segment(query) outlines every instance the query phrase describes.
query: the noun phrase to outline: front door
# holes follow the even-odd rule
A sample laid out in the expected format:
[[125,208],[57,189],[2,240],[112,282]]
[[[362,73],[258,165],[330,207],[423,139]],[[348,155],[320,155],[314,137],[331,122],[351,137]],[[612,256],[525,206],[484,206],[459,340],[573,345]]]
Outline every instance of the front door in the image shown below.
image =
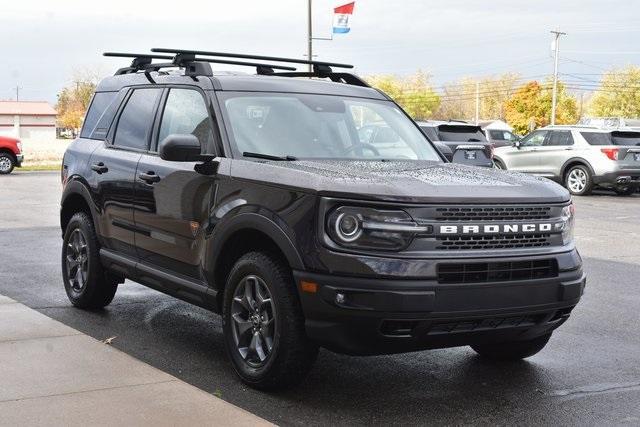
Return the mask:
[[89,164],[91,171],[89,182],[94,200],[99,211],[98,220],[104,247],[126,255],[135,256],[133,205],[134,201],[134,182],[137,165],[142,153],[146,149],[154,116],[154,110],[161,91],[157,89],[136,89],[130,94],[115,123],[114,128],[103,145],[99,146],[91,156]]
[[136,201],[134,216],[136,227],[136,243],[138,255],[141,261],[196,279],[202,279],[204,251],[204,235],[210,207],[215,199],[217,177],[200,174],[194,170],[195,162],[172,162],[161,159],[157,154],[157,142],[172,134],[191,134],[196,135],[203,147],[213,147],[212,120],[203,94],[195,89],[174,87],[169,89],[163,100],[164,106],[154,140],[154,147],[150,152],[143,154],[138,164],[135,187]]
[[540,169],[540,165],[538,151],[542,145],[549,131],[543,130],[532,132],[521,141],[519,148],[514,148],[509,151],[507,161],[507,169],[516,171],[531,173],[538,173]]

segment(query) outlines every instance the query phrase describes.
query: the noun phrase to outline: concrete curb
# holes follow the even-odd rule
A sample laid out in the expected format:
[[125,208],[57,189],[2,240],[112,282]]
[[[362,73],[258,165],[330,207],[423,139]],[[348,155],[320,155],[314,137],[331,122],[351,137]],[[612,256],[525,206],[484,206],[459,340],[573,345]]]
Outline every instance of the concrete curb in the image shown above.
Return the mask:
[[256,416],[142,362],[112,347],[79,332],[0,294],[0,376],[2,383],[0,390],[0,425],[63,425],[67,426],[94,425],[104,426],[141,425],[165,426],[198,425],[266,426],[271,424]]

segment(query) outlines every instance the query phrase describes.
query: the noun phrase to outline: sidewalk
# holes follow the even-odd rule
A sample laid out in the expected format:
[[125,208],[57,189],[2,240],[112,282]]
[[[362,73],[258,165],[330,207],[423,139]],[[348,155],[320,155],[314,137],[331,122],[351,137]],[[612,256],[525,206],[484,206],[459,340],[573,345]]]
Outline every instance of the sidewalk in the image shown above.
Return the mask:
[[0,426],[45,425],[83,426],[88,425],[151,425],[155,426],[222,425],[246,426],[269,425],[266,421],[144,363],[0,294]]

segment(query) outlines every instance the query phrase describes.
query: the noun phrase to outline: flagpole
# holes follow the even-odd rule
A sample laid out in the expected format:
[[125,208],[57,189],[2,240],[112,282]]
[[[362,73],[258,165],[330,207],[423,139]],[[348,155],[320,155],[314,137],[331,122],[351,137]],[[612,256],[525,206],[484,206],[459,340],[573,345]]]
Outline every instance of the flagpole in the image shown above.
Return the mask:
[[[308,0],[308,58],[311,62],[313,58],[313,50],[312,19],[312,0]],[[313,72],[313,66],[309,63],[309,73]]]

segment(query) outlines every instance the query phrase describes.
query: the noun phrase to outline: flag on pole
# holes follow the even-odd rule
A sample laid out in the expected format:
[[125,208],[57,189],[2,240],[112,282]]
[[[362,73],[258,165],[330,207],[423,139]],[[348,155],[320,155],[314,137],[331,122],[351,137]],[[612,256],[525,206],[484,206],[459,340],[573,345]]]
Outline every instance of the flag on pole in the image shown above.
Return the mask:
[[341,34],[348,33],[350,30],[349,22],[350,18],[353,13],[355,2],[352,2],[347,4],[334,8],[333,33],[336,34]]

